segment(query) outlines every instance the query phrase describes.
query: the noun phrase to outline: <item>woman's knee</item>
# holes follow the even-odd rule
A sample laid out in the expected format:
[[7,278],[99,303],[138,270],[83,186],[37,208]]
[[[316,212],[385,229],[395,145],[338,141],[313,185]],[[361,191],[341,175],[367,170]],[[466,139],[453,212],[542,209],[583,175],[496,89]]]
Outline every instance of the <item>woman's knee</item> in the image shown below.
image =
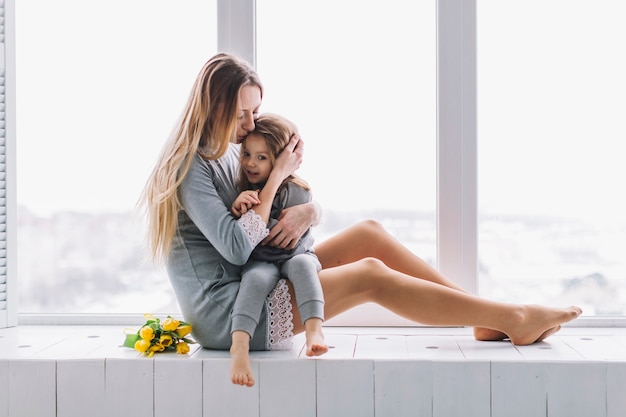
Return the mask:
[[368,289],[372,290],[376,290],[384,285],[384,277],[390,269],[380,260],[373,257],[366,257],[356,262],[360,271],[360,280],[367,285]]

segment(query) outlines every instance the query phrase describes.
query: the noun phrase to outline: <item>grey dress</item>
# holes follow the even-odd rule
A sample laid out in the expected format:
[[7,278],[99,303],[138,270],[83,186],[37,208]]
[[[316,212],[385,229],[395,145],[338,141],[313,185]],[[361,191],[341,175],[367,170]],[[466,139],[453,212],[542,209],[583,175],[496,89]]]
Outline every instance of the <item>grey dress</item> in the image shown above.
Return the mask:
[[[236,173],[239,165],[239,146],[231,144],[225,155],[216,161],[207,161],[196,155],[187,174],[179,188],[179,198],[183,208],[178,215],[178,225],[167,265],[167,272],[185,320],[192,325],[194,339],[204,347],[214,349],[229,349],[231,344],[231,311],[239,289],[242,267],[247,261],[254,248],[262,236],[261,232],[267,233],[265,223],[259,220],[258,224],[246,224],[243,217],[237,221],[230,213],[230,208],[238,193],[235,184]],[[293,325],[290,300],[285,283],[281,281],[266,302],[258,326],[250,342],[250,350],[266,350],[280,347],[292,334]]]

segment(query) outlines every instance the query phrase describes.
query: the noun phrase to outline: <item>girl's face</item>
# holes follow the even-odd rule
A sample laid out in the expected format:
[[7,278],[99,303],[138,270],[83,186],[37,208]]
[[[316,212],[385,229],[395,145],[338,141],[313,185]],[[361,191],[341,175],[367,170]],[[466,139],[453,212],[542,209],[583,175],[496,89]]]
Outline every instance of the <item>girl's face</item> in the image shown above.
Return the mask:
[[264,138],[257,134],[248,135],[242,145],[242,157],[241,166],[247,179],[251,184],[258,185],[263,185],[267,180],[272,169],[271,155]]
[[240,90],[238,99],[239,107],[237,119],[237,130],[236,134],[237,144],[241,143],[246,136],[255,128],[255,121],[257,117],[261,103],[261,91],[259,87],[250,85],[244,87]]

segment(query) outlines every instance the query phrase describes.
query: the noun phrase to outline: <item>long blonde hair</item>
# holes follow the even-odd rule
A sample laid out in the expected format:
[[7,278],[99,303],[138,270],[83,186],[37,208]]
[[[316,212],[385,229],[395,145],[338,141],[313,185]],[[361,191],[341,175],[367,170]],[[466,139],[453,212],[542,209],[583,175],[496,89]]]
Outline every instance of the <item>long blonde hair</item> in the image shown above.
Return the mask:
[[258,86],[263,96],[263,89],[258,75],[249,64],[233,55],[225,53],[220,53],[211,58],[202,68],[194,83],[182,117],[164,146],[160,156],[145,186],[139,202],[140,206],[144,207],[148,223],[148,244],[154,263],[164,263],[169,255],[176,230],[178,213],[181,208],[177,193],[178,188],[188,172],[194,157],[198,154],[207,160],[214,160],[224,155],[228,148],[228,144],[236,139],[239,91],[245,86]]
[[[296,125],[284,117],[271,113],[263,113],[255,120],[255,129],[248,134],[251,135],[257,135],[263,138],[268,148],[271,167],[273,168],[276,159],[289,142],[292,136],[298,133]],[[247,190],[252,188],[244,172],[242,161],[243,155],[243,151],[240,154],[240,167],[237,180],[237,184],[239,191]],[[292,182],[307,190],[311,190],[306,181],[293,173],[285,179],[281,185],[281,189],[287,182]]]

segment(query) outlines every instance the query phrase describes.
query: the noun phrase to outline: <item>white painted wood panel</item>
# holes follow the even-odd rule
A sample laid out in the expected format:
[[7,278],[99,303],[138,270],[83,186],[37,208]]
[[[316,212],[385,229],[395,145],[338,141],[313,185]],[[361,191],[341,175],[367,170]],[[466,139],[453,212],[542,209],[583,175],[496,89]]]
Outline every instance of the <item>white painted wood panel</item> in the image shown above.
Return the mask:
[[490,416],[490,411],[491,390],[490,379],[490,363],[486,361],[441,361],[433,363],[433,417],[465,416]]
[[611,362],[607,364],[607,417],[621,417],[626,416],[626,362]]
[[267,359],[259,362],[260,417],[315,417],[317,393],[316,380],[316,359],[297,358],[280,360]]
[[365,359],[387,359],[391,358],[396,359],[403,359],[408,358],[408,350],[406,340],[406,336],[400,335],[359,335],[357,341],[354,354],[354,358]]
[[607,400],[606,364],[601,362],[561,362],[546,364],[547,386],[547,416],[552,417],[577,417],[606,416],[607,412],[606,398]]
[[494,359],[501,360],[521,360],[522,357],[518,350],[509,341],[501,341],[483,342],[475,340],[473,336],[456,336],[455,339],[459,348],[462,352],[465,359],[476,360],[490,360]]
[[9,361],[9,400],[8,415],[12,417],[56,417],[56,362],[53,360],[36,360],[23,359]]
[[364,417],[374,417],[374,368],[373,361],[369,360],[340,359],[336,360],[325,360],[317,360],[317,417],[355,416]]
[[546,417],[546,400],[547,390],[545,377],[546,363],[540,362],[522,361],[524,362],[491,362],[491,417]]
[[375,397],[375,416],[409,417],[432,417],[432,402],[433,388],[432,361],[413,361],[378,360],[374,363]]
[[9,361],[0,359],[0,417],[8,417],[9,388]]
[[174,353],[157,356],[154,360],[154,417],[187,416],[202,416],[202,386],[203,377],[202,368],[204,363],[200,360],[195,360],[186,355],[182,356]]
[[126,359],[110,358],[105,361],[105,409],[106,415],[113,416],[153,417],[154,397],[154,359],[142,358]]
[[455,338],[448,336],[429,336],[425,337],[419,336],[407,336],[406,340],[409,358],[418,359],[445,360],[463,360],[464,356]]
[[[203,417],[236,416],[259,417],[259,382],[253,387],[244,387],[233,385],[230,381],[230,360],[226,358],[219,359],[203,359]],[[257,381],[259,380],[259,365],[258,360],[251,360],[251,367]]]
[[78,359],[76,360],[57,360],[57,390],[56,394],[57,400],[57,417],[83,417],[87,414],[91,417],[105,417],[105,359]]

